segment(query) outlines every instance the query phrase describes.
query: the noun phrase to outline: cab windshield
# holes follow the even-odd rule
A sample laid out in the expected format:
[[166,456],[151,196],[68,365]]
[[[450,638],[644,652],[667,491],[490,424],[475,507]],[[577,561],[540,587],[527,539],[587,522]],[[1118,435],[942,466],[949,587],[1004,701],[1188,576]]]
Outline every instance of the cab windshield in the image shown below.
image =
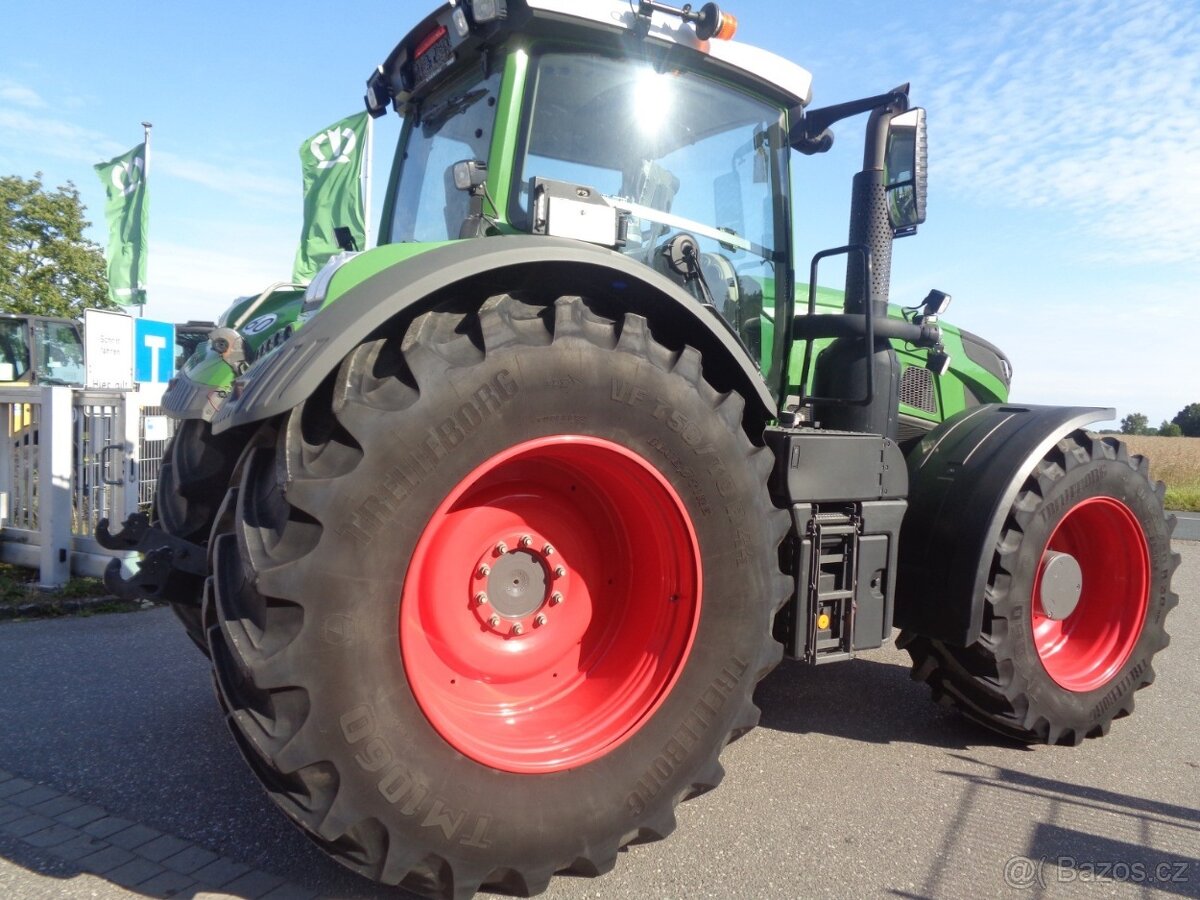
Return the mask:
[[39,349],[39,360],[40,364],[39,381],[45,384],[72,385],[83,385],[85,379],[83,346],[76,326],[70,322],[48,321],[36,321],[34,325],[35,339]]
[[783,111],[717,82],[683,71],[657,70],[649,64],[580,53],[545,53],[536,60],[525,145],[513,214],[514,221],[528,221],[530,188],[535,177],[591,187],[629,216],[628,239],[621,251],[659,270],[666,268],[661,249],[675,234],[687,233],[699,243],[703,273],[714,304],[754,353],[769,352],[760,335],[764,302],[773,307],[777,264],[785,264],[787,239],[785,119]]
[[394,198],[390,237],[393,242],[433,242],[457,239],[469,211],[469,194],[454,188],[453,165],[466,159],[487,162],[496,110],[500,79],[499,72],[483,80],[474,71],[469,77],[451,83],[430,96],[406,125],[402,137],[399,177]]

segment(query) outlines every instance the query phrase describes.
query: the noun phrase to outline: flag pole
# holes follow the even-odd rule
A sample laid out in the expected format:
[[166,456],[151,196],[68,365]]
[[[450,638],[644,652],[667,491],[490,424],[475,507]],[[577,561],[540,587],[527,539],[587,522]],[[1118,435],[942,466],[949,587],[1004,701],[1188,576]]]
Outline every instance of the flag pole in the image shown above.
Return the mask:
[[374,117],[368,114],[367,123],[367,139],[364,157],[362,178],[364,195],[365,229],[363,250],[369,249],[371,245],[372,231],[372,212],[371,179],[373,164],[373,127]]
[[[142,121],[144,132],[143,168],[142,175],[145,185],[148,185],[148,178],[150,167],[151,131],[152,127],[152,123],[148,121]],[[148,247],[144,246],[142,252],[147,254],[147,274],[146,281],[149,281],[148,274],[149,270],[148,261]],[[144,308],[145,304],[139,304],[139,309],[138,318],[144,317]],[[143,297],[149,298],[144,283],[141,287]]]

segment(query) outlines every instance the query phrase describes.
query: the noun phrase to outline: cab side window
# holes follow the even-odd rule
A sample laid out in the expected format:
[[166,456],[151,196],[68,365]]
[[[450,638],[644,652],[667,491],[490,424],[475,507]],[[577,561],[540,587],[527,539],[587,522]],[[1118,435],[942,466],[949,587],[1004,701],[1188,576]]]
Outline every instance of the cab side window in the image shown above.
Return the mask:
[[0,383],[19,380],[27,373],[30,365],[30,354],[25,322],[18,320],[0,320]]

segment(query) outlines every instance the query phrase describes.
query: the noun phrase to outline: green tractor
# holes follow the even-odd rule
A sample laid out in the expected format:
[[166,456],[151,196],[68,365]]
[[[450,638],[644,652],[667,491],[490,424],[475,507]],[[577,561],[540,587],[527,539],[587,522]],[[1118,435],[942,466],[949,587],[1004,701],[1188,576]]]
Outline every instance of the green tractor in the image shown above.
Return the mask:
[[[936,698],[1018,741],[1068,745],[1105,734],[1154,676],[1151,658],[1168,643],[1163,620],[1173,606],[1171,528],[1145,460],[1084,430],[1113,410],[1009,404],[1009,362],[989,343],[939,320],[950,298],[936,291],[905,309],[887,302],[893,237],[912,233],[925,217],[925,112],[909,107],[907,86],[850,103],[811,109],[809,73],[776,55],[730,41],[735,21],[714,4],[678,9],[651,0],[460,0],[443,5],[414,28],[367,81],[368,111],[404,117],[377,248],[334,257],[308,287],[224,320],[172,383],[163,404],[181,423],[160,479],[154,519],[132,518],[103,541],[145,553],[141,572],[117,589],[170,601],[212,663],[219,699],[241,751],[279,807],[336,859],[368,877],[442,897],[467,897],[482,887],[534,895],[557,873],[603,874],[626,844],[662,838],[675,828],[674,806],[719,784],[721,748],[756,725],[755,684],[785,656],[821,666],[897,639]],[[863,170],[854,178],[848,242],[803,261],[793,256],[791,170],[829,147],[835,122],[867,114]],[[817,289],[817,267],[830,259],[846,268],[845,292]]]

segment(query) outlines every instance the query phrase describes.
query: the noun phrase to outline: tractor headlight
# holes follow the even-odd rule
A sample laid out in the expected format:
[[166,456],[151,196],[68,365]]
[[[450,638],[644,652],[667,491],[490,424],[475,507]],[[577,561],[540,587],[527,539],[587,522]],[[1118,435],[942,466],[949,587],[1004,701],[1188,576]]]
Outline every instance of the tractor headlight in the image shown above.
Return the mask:
[[926,316],[939,316],[945,313],[951,303],[952,297],[947,293],[934,289],[929,292],[922,302],[923,311]]
[[454,164],[452,169],[455,186],[459,191],[470,191],[486,182],[487,176],[487,168],[486,163],[476,160],[465,160]]
[[471,6],[472,16],[476,24],[483,24],[507,17],[506,0],[472,0]]

